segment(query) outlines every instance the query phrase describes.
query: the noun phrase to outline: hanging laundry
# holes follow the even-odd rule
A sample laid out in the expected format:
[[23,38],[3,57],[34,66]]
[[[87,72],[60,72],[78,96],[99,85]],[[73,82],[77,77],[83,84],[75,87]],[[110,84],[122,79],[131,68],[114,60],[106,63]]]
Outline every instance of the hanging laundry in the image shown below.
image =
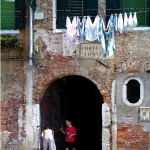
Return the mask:
[[86,21],[86,17],[83,17],[81,27],[81,33],[80,38],[80,42],[83,42],[85,38],[85,29]]
[[123,20],[121,12],[118,17],[118,30],[120,33],[121,35],[123,32]]
[[128,25],[131,29],[133,27],[133,23],[132,14],[130,11],[128,22]]
[[79,17],[77,15],[77,36],[80,43],[82,43],[84,41],[85,37],[85,30],[86,18],[84,17],[82,18],[82,22],[81,22]]
[[97,40],[97,25],[99,17],[98,14],[95,18],[94,22],[92,23],[90,16],[87,16],[87,18],[85,26],[85,34],[86,40],[91,41]]
[[114,15],[114,28],[117,32],[118,30],[118,18],[116,12]]
[[106,36],[106,51],[108,56],[112,56],[114,53],[115,49],[115,45],[114,30],[114,19],[113,15],[111,15],[107,25]]
[[77,30],[77,21],[76,16],[74,16],[72,22],[72,24],[70,19],[68,16],[66,19],[66,29],[67,27],[66,32],[67,44],[67,48],[69,45],[71,41],[72,43],[72,41],[76,43],[78,43],[77,40],[77,34],[76,36]]
[[128,26],[128,17],[126,11],[124,14],[124,28],[125,30]]
[[135,28],[137,25],[138,24],[137,19],[136,12],[134,12],[133,19],[133,26],[131,27]]
[[[134,28],[137,24],[138,23],[137,19],[136,12],[134,14],[132,19],[132,14],[130,11],[129,18],[128,17],[126,11],[124,14],[124,20],[121,13],[119,15],[115,14],[114,16],[112,15],[111,15],[107,25],[107,28],[105,28],[105,25],[102,16],[99,17],[98,14],[95,18],[94,22],[92,23],[90,16],[84,17],[82,18],[82,22],[81,22],[79,17],[74,16],[71,24],[71,21],[69,17],[66,18],[66,25],[67,31],[66,29],[66,34],[67,44],[66,42],[67,48],[70,44],[70,42],[74,42],[75,46],[76,45],[80,43],[84,43],[84,40],[93,41],[94,41],[98,39],[102,48],[102,58],[105,59],[107,55],[108,56],[112,56],[114,54],[115,48],[115,41],[114,32],[115,30],[122,34],[124,30],[126,30],[127,27]],[[70,56],[73,55],[75,49],[70,46],[70,47],[68,50]]]
[[81,33],[81,24],[80,19],[77,15],[77,36],[80,37]]
[[102,45],[102,58],[105,59],[106,57],[106,51],[105,38],[105,26],[102,16],[100,16],[98,22],[97,26],[97,30],[98,42],[99,40],[101,47]]

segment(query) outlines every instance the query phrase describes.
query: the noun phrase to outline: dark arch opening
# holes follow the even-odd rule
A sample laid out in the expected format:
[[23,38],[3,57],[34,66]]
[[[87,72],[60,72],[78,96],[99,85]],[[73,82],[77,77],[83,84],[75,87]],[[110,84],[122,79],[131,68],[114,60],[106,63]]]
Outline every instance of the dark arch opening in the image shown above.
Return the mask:
[[45,126],[49,126],[54,130],[55,134],[55,140],[57,148],[57,150],[64,150],[64,145],[65,135],[62,134],[59,130],[61,126],[62,126],[66,127],[65,123],[65,119],[70,118],[73,122],[73,126],[75,126],[77,131],[76,140],[76,149],[79,150],[100,150],[102,146],[101,138],[102,122],[102,109],[101,111],[103,100],[102,96],[94,83],[89,80],[85,78],[80,76],[73,75],[71,76],[66,76],[59,79],[58,79],[51,84],[50,85],[45,92],[42,98],[40,106],[41,106],[41,127],[42,131]]

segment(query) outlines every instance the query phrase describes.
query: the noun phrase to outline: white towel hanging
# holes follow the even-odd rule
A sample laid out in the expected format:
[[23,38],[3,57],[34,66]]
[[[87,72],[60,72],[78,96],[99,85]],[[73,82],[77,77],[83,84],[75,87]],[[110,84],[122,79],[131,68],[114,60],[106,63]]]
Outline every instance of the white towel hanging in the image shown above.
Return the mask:
[[133,19],[133,28],[137,26],[138,23],[137,20],[136,12],[134,12]]

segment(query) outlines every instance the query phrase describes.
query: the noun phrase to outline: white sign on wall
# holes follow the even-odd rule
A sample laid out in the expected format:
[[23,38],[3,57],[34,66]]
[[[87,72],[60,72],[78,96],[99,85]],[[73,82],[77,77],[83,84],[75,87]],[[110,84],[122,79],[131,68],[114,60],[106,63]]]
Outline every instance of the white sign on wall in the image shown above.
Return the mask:
[[90,44],[81,44],[80,47],[80,54],[81,58],[89,58],[90,59],[101,58],[101,53],[102,49],[99,43],[92,43]]

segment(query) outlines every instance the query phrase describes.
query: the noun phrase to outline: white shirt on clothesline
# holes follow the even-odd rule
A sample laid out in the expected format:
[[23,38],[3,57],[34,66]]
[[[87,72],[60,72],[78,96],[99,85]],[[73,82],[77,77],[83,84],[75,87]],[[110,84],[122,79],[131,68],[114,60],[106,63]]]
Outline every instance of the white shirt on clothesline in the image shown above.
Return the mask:
[[99,18],[98,14],[95,18],[94,22],[92,23],[90,16],[87,16],[87,18],[85,26],[85,34],[86,40],[91,41],[97,40],[97,25]]
[[134,12],[133,19],[133,26],[131,27],[135,28],[133,27],[137,26],[138,23],[137,20],[136,12]]
[[121,13],[120,12],[118,19],[118,30],[122,35],[123,31],[123,18]]
[[124,14],[124,27],[125,29],[128,25],[128,17],[126,11]]

